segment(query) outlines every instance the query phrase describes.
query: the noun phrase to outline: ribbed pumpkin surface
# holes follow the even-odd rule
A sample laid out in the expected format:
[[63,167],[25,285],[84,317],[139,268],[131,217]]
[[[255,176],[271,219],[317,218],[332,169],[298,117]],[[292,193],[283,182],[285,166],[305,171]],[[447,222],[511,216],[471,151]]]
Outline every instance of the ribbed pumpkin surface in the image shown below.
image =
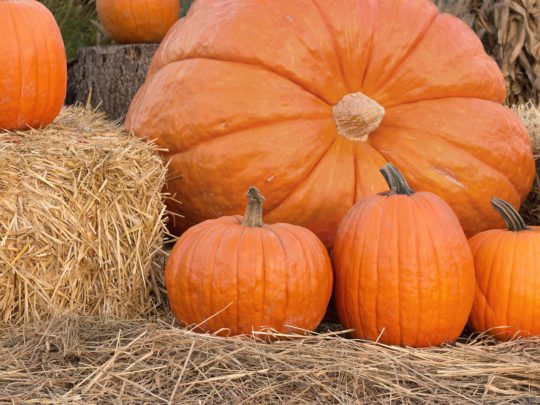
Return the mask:
[[478,38],[460,19],[440,13],[429,0],[197,0],[184,20],[175,25],[157,52],[146,81],[130,107],[125,126],[139,135],[157,139],[158,144],[169,149],[171,180],[168,188],[183,204],[171,204],[170,209],[186,216],[176,222],[178,232],[208,218],[242,213],[242,192],[253,183],[268,197],[265,221],[294,223],[312,229],[328,246],[332,244],[340,219],[361,197],[387,189],[377,169],[390,160],[401,170],[415,189],[433,191],[453,207],[468,235],[503,224],[490,207],[489,197],[496,194],[518,206],[530,189],[534,171],[529,139],[519,119],[501,105],[506,93],[503,77],[495,62],[486,55]]

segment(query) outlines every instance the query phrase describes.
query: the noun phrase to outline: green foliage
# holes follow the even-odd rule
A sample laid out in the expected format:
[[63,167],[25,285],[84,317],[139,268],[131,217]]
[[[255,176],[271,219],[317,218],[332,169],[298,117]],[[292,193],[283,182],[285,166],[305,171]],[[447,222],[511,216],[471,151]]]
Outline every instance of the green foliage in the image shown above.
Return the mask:
[[65,45],[68,59],[72,59],[75,55],[76,51],[81,47],[95,45],[103,41],[104,36],[97,22],[97,14],[94,0],[40,0],[54,15],[61,30]]
[[182,5],[181,14],[183,16],[185,16],[190,6],[193,4],[194,0],[181,0],[181,7]]

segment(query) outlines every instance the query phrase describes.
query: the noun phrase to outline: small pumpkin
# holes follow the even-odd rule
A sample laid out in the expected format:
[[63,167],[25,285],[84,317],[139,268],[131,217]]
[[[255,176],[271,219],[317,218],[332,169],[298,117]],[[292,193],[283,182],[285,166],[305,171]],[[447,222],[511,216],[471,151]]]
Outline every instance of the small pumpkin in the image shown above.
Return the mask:
[[298,332],[298,328],[305,330],[312,330],[317,327],[324,315],[331,295],[333,277],[330,260],[325,247],[312,232],[298,226],[287,224],[264,225],[262,221],[262,197],[255,187],[248,190],[248,205],[244,216],[231,216],[206,221],[191,228],[177,241],[169,257],[165,271],[167,292],[171,309],[178,320],[187,325],[197,325],[199,331],[217,332],[222,331],[231,335],[246,334],[266,328],[271,328],[280,332]]
[[182,205],[170,201],[169,210],[184,215],[175,222],[174,232],[179,233],[198,222],[219,216],[241,214],[243,207],[242,191],[255,184],[267,196],[265,220],[270,223],[285,222],[304,226],[315,232],[328,247],[332,245],[338,225],[346,212],[361,198],[387,189],[378,169],[389,161],[396,163],[417,191],[431,191],[445,200],[454,209],[468,235],[504,224],[492,210],[485,192],[500,195],[518,206],[530,190],[535,173],[529,136],[516,114],[502,106],[507,88],[498,65],[488,56],[476,34],[460,19],[438,11],[432,0],[196,0],[185,17],[170,32],[157,51],[143,86],[132,102],[124,125],[138,136],[156,139],[158,144],[167,149],[172,177],[167,192],[182,196]]
[[335,288],[335,299],[337,312],[345,327],[354,329],[353,335],[358,338],[378,341],[388,344],[418,347],[431,346],[453,341],[460,335],[467,321],[474,297],[474,272],[472,254],[466,237],[455,214],[445,202],[431,192],[414,192],[398,170],[389,163],[381,171],[391,190],[387,193],[363,198],[347,214],[338,230],[334,252]]
[[67,82],[67,66],[65,49],[60,30],[51,12],[40,2],[33,0],[1,0],[0,8],[0,129],[19,130],[44,127],[52,122],[60,112],[65,99]]
[[470,325],[474,330],[482,332],[486,331],[500,340],[505,340],[520,336],[540,335],[540,227],[528,227],[517,211],[507,202],[498,198],[492,198],[492,205],[500,214],[507,224],[507,229],[498,229],[482,232],[469,239],[475,261],[476,281],[476,294],[470,318]]
[[165,36],[170,28],[180,17],[180,0],[97,0],[96,4],[98,16],[101,24],[107,33],[118,43],[159,43]]

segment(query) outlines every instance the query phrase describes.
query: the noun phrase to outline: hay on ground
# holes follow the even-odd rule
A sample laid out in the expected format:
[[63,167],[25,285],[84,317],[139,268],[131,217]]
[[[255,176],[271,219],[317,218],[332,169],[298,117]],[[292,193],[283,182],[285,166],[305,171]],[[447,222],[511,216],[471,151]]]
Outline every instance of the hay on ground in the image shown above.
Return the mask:
[[511,105],[527,102],[531,99],[537,106],[540,102],[540,0],[435,0],[441,9],[454,14],[466,21],[475,31],[482,41],[487,52],[495,58],[501,68],[507,84],[508,92],[507,103]]
[[400,403],[410,404],[519,403],[531,404],[540,402],[540,339],[522,340],[496,344],[491,338],[484,337],[439,348],[417,349],[386,346],[346,339],[332,332],[302,337],[298,336],[270,344],[246,338],[224,338],[197,334],[177,327],[169,317],[159,321],[117,321],[89,318],[74,318],[0,329],[0,403],[62,404],[67,403],[155,404],[166,403],[197,404],[323,404]]
[[155,283],[151,276],[152,261],[163,242],[164,229],[163,216],[165,208],[161,193],[166,171],[155,146],[121,132],[119,127],[103,119],[102,115],[79,107],[72,107],[64,110],[55,122],[45,129],[20,132],[0,132],[0,321],[15,322],[37,320],[65,312],[89,315],[106,314],[121,318],[138,317],[155,305],[150,296]]

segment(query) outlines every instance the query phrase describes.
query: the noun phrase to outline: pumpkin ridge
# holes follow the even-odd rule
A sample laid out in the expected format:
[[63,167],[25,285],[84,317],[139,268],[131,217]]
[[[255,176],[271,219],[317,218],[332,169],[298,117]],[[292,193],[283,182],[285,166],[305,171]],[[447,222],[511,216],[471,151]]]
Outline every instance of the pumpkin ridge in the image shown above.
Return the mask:
[[[21,7],[19,3],[15,3],[15,6],[18,7],[21,13],[24,14],[25,19],[29,24],[29,29],[31,32],[32,45],[36,50],[37,48],[36,38],[34,25],[31,21],[24,7]],[[36,85],[36,93],[39,94],[39,69],[40,63],[39,59],[39,55],[36,51],[36,62],[35,60],[36,65],[33,70],[33,74],[35,75],[36,79],[35,81]],[[37,118],[36,112],[38,101],[38,97],[33,100],[32,116]],[[50,92],[47,91],[47,105],[49,105]],[[46,62],[43,66],[49,66]]]
[[[22,99],[23,85],[22,87],[23,79],[22,67],[23,65],[22,54],[20,51],[18,54],[18,76],[20,85],[18,101],[17,106],[17,111],[21,112],[22,103]],[[14,30],[17,44],[17,48],[21,47],[19,36],[19,32],[16,22],[13,9],[13,4],[18,5],[17,3],[8,3],[8,9],[10,14],[11,20]]]
[[359,182],[360,182],[358,178],[359,176],[358,169],[358,165],[356,159],[356,153],[354,149],[353,149],[352,153],[353,165],[354,174],[353,187],[353,198],[351,206],[353,206],[357,200],[357,194],[358,188],[357,186]]
[[[371,225],[376,221],[376,225],[372,229],[377,229],[377,248],[376,252],[373,256],[378,262],[381,249],[380,239],[382,218],[383,216],[380,208],[379,207],[377,214],[367,218],[371,220],[368,224]],[[378,299],[380,287],[380,280],[378,271],[375,271],[376,282],[374,283],[376,287],[374,305],[374,331],[380,335],[379,328],[379,319],[381,319],[378,314],[379,306]],[[359,321],[364,333],[366,333],[371,327],[368,322],[367,328],[364,327],[363,317],[360,312],[360,289],[358,289],[356,296],[357,305],[355,306],[356,310],[357,318]],[[359,270],[357,279],[364,279],[365,275]],[[356,236],[363,233],[358,226],[354,235]],[[362,258],[363,260],[367,253],[367,249],[363,249]],[[367,243],[366,239],[364,237],[363,244]],[[366,270],[362,265],[361,267],[365,272]],[[355,286],[357,283],[354,283]]]
[[[437,278],[437,285],[442,285],[442,279],[441,275],[440,266],[441,261],[438,252],[438,250],[435,245],[435,241],[430,225],[425,227],[426,232],[429,236],[428,239],[430,242],[431,250],[433,253],[436,270]],[[436,330],[440,332],[441,307],[440,303],[442,302],[441,288],[438,288],[438,301],[436,304],[437,309],[437,313],[436,320],[437,318]],[[425,214],[426,212],[425,205],[423,209],[419,210],[418,215],[422,215],[421,216],[426,224],[428,222]],[[418,201],[420,207],[421,206],[424,205],[422,201]]]
[[[419,137],[427,138],[429,140],[434,135],[441,142],[454,147],[468,156],[473,160],[490,169],[494,171],[501,176],[514,193],[519,197],[520,201],[524,201],[517,189],[515,185],[511,182],[509,178],[497,168],[486,162],[479,157],[475,155],[471,152],[455,142],[453,142],[449,139],[444,138],[437,133],[429,133],[425,130],[411,129],[410,128],[397,125],[393,125],[381,124],[386,128],[398,128],[410,132],[411,136],[415,138],[418,136]],[[379,152],[388,160],[387,155],[386,157],[382,151],[373,146]]]
[[192,60],[201,60],[214,61],[249,66],[257,69],[266,71],[287,80],[299,88],[317,99],[326,105],[331,106],[333,105],[333,103],[324,99],[321,95],[316,94],[295,79],[290,77],[279,71],[263,63],[263,61],[251,62],[244,60],[233,60],[228,58],[215,55],[211,56],[207,55],[203,56],[199,56],[192,54],[190,54],[180,59],[172,61],[164,65],[158,70],[154,72],[154,75],[165,66],[168,66],[174,63],[179,63]]
[[[50,63],[46,63],[48,76],[47,74],[47,88],[46,86],[47,92],[47,102],[46,106],[50,106],[48,108],[44,108],[42,112],[41,117],[37,116],[38,119],[39,117],[39,121],[41,121],[45,120],[51,108],[51,88],[55,88],[52,86],[51,79]],[[46,53],[47,58],[47,62],[50,62],[51,58],[51,56],[48,48]],[[44,11],[46,10],[41,10],[42,14],[48,14]],[[35,41],[35,36],[34,39]]]
[[191,274],[193,267],[193,263],[195,255],[196,256],[194,252],[198,250],[203,239],[206,235],[212,229],[209,227],[200,230],[198,237],[194,242],[194,247],[191,256],[186,277],[188,281],[188,289],[187,293],[188,305],[186,305],[186,310],[190,315],[193,320],[193,299],[192,292],[195,290],[190,286],[191,282]]
[[261,245],[261,254],[262,262],[261,260],[262,272],[262,281],[263,285],[261,306],[262,310],[262,318],[258,325],[265,326],[269,326],[264,324],[264,317],[267,312],[266,307],[265,309],[266,293],[267,284],[266,281],[266,267],[265,269],[266,261],[264,245],[264,237],[262,232],[259,232],[259,237]]
[[335,144],[338,138],[335,138],[321,156],[319,160],[315,163],[309,172],[299,181],[297,185],[293,187],[290,191],[281,201],[276,203],[272,208],[266,211],[266,215],[268,215],[279,207],[287,201],[306,181],[313,173]]
[[[276,119],[262,120],[252,124],[253,125],[242,125],[227,131],[220,133],[216,133],[210,130],[208,133],[211,137],[188,146],[188,147],[175,150],[169,149],[169,153],[170,155],[183,153],[207,143],[215,141],[230,136],[236,136],[237,133],[249,130],[258,129],[268,126],[278,125],[285,123],[301,121],[325,121],[329,119],[328,117],[317,113],[317,114],[301,116],[292,116],[277,120]],[[159,146],[169,146],[165,144]]]
[[341,79],[343,83],[345,88],[350,89],[350,87],[347,82],[346,77],[344,73],[343,67],[343,63],[335,37],[335,36],[331,29],[327,19],[315,1],[316,0],[311,0],[312,4],[319,15],[325,29],[332,40],[334,51],[335,56],[338,63],[339,70],[341,75]]
[[[516,254],[518,249],[516,249],[516,242],[518,238],[518,234],[514,232],[512,235],[512,242],[511,246],[513,250],[512,258],[508,266],[510,269],[509,282],[508,286],[510,286],[506,295],[506,309],[505,314],[506,325],[504,326],[509,326],[508,331],[512,327],[512,323],[510,319],[510,309],[512,302],[512,297],[514,293],[512,290],[512,286],[514,286],[514,278],[516,270],[514,265],[516,261]],[[520,306],[523,307],[523,305]]]
[[[462,277],[459,277],[460,267],[457,262],[454,255],[451,255],[451,259],[454,264],[453,269],[453,274],[457,281]],[[456,319],[457,311],[452,311],[452,321],[451,325],[456,325]],[[460,282],[456,283],[457,287],[457,291],[456,296],[460,296],[461,287]],[[449,246],[449,236],[447,233],[443,233],[443,236],[446,241],[446,245]],[[434,200],[432,199],[427,200],[429,206],[434,207]],[[440,221],[440,218],[435,218],[439,221]],[[471,310],[472,308],[472,302],[471,304]],[[462,325],[463,327],[466,325]]]
[[[288,253],[284,246],[282,241],[277,232],[273,229],[271,225],[264,227],[275,236],[279,243],[281,247],[285,261],[287,266],[289,261]],[[285,271],[285,275],[286,279],[285,284],[285,293],[284,316],[284,325],[287,318],[287,312],[289,300],[289,277],[288,271]],[[282,231],[285,231],[291,235],[293,234],[288,231],[286,227],[281,227]]]
[[[487,324],[488,315],[487,312],[489,308],[493,313],[497,312],[488,304],[490,302],[489,297],[493,281],[492,281],[494,277],[492,277],[493,269],[493,265],[497,257],[500,250],[501,244],[504,238],[505,234],[501,232],[495,246],[491,259],[489,269],[489,274],[487,286],[485,287],[485,291],[478,285],[479,290],[481,291],[484,296],[486,300],[486,304],[484,308],[484,324]],[[496,271],[495,273],[500,273],[500,271]]]
[[208,326],[208,329],[211,329],[210,322],[212,322],[217,314],[223,312],[229,308],[230,304],[222,308],[218,308],[216,311],[214,307],[215,303],[214,292],[219,290],[214,284],[216,272],[216,257],[218,256],[218,252],[223,248],[224,242],[228,241],[230,232],[232,233],[230,228],[221,234],[215,234],[208,236],[208,240],[205,241],[207,246],[213,247],[212,250],[207,249],[207,251],[211,251],[215,254],[212,254],[212,263],[209,267],[212,269],[210,279],[208,284],[205,288],[210,289],[210,317],[205,320]]
[[420,33],[413,44],[402,56],[389,73],[383,83],[387,82],[389,78],[393,77],[402,65],[408,58],[412,56],[422,42],[426,37],[436,20],[440,16],[440,12],[436,12],[426,26],[424,32]]
[[239,267],[239,257],[242,246],[242,240],[244,233],[245,229],[243,226],[238,237],[238,247],[236,257],[236,313],[236,326],[237,330],[241,330],[240,323],[240,301],[239,296],[240,298],[239,286],[240,282],[239,281],[239,275],[238,271]]

